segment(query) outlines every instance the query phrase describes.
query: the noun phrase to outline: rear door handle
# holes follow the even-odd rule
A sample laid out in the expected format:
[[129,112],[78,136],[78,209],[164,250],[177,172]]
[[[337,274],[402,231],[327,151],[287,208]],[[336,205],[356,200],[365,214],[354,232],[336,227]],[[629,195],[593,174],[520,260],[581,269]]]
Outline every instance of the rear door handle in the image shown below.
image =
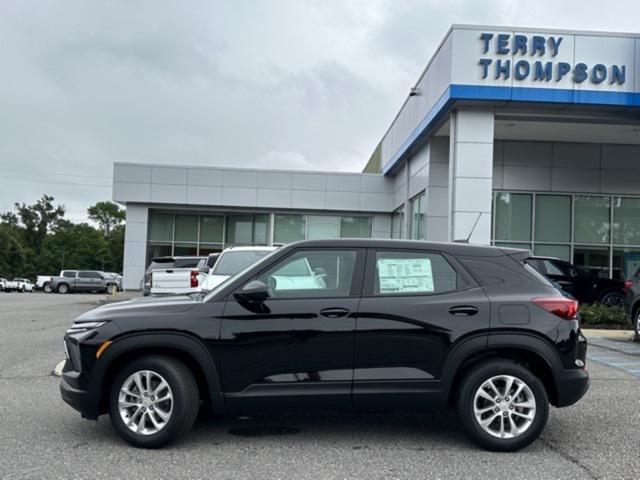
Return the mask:
[[476,315],[479,311],[478,307],[467,305],[463,305],[459,306],[455,306],[450,308],[449,313],[455,316],[471,316]]
[[330,318],[340,318],[349,315],[350,311],[347,308],[333,307],[331,308],[325,308],[319,312],[322,316]]

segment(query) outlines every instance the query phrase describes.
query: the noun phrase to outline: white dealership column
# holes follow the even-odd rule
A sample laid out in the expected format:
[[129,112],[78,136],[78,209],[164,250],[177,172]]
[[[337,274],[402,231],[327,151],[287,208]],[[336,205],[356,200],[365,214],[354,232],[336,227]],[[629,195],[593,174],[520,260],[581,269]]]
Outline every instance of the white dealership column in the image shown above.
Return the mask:
[[470,244],[489,244],[491,237],[491,219],[493,162],[494,116],[493,111],[473,110],[453,110],[450,119],[449,176],[449,241],[469,239]]
[[428,141],[429,154],[429,158],[427,166],[427,180],[425,192],[426,207],[425,212],[425,239],[428,241],[440,241],[444,242],[448,241],[448,183],[449,142],[447,137],[433,137]]
[[123,288],[126,290],[140,290],[146,266],[147,223],[148,221],[148,207],[141,205],[126,204],[126,217],[124,247],[123,274]]

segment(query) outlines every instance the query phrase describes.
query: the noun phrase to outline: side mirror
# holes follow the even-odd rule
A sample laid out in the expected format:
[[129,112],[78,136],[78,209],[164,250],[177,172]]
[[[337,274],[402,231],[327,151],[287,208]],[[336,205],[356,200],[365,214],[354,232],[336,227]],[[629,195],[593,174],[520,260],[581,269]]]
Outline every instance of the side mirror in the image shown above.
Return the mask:
[[248,301],[261,302],[265,300],[270,297],[267,285],[263,282],[259,280],[253,280],[244,285],[240,291],[234,293],[234,297],[238,300],[243,301]]

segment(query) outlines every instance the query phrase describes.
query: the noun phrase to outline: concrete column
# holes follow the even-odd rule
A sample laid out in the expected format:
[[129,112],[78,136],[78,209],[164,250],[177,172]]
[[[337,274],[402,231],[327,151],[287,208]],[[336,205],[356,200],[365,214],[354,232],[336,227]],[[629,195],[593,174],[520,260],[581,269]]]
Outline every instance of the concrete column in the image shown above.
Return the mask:
[[140,290],[146,266],[146,248],[147,240],[148,208],[144,206],[128,204],[126,208],[126,218],[124,248],[123,273],[123,288],[126,290]]
[[449,241],[469,239],[469,243],[490,244],[492,193],[494,124],[494,116],[493,111],[455,110],[451,112],[450,123],[449,174]]
[[426,166],[427,178],[425,193],[426,208],[425,213],[425,239],[429,241],[448,241],[448,203],[449,199],[448,195],[449,175],[448,169],[449,153],[449,139],[446,137],[432,137],[428,143],[428,162]]

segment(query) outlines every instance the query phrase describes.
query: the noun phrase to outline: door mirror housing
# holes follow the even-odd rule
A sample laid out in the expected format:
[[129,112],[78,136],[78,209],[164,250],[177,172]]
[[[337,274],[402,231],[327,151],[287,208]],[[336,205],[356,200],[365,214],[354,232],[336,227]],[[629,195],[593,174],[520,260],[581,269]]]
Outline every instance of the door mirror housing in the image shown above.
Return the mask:
[[252,280],[243,286],[240,291],[234,293],[234,297],[238,300],[243,301],[248,301],[261,302],[269,298],[269,290],[266,284],[259,280]]

